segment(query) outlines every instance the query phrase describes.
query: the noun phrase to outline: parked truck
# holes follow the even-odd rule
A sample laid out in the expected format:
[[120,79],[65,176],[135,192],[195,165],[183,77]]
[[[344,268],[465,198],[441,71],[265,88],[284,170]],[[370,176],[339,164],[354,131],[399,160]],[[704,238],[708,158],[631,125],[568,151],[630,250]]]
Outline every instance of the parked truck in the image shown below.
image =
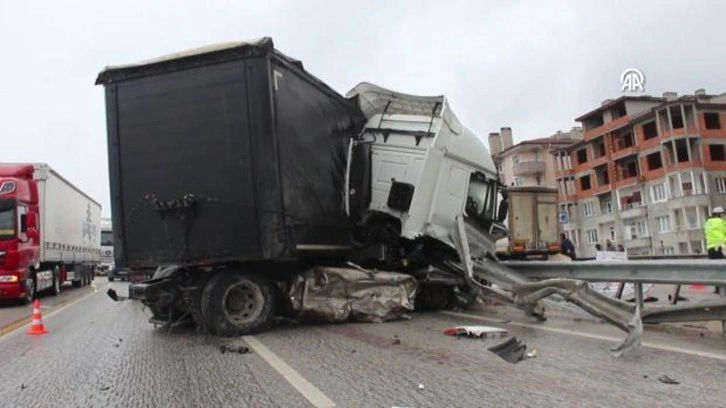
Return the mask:
[[0,299],[19,299],[29,303],[37,293],[45,291],[56,296],[65,282],[71,282],[74,287],[88,285],[91,281],[100,256],[100,205],[45,164],[0,164]]
[[560,253],[561,246],[559,236],[560,231],[557,208],[557,190],[553,188],[534,186],[528,187],[508,187],[508,200],[509,206],[506,224],[509,231],[508,237],[497,242],[497,255],[502,259],[517,259],[546,258],[550,255]]

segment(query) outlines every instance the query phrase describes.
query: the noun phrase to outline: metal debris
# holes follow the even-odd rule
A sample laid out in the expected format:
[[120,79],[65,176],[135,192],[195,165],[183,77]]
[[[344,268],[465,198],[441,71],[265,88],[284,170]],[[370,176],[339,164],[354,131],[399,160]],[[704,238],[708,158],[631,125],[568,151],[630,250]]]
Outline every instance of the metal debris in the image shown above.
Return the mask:
[[222,354],[224,354],[228,352],[232,353],[245,354],[249,353],[249,348],[244,346],[234,346],[222,345],[218,347],[220,348],[219,349]]
[[498,355],[510,363],[516,363],[524,359],[527,346],[520,341],[515,337],[513,337],[504,342],[489,348],[488,350]]
[[109,288],[106,293],[111,299],[117,302],[127,300],[128,298],[123,296],[119,296],[115,290],[110,288]]
[[658,381],[665,384],[670,384],[677,385],[681,383],[677,381],[666,375],[661,375],[663,376],[658,377]]
[[507,336],[508,330],[490,326],[479,326],[458,326],[445,330],[444,334],[452,336],[463,336],[479,338],[495,338]]

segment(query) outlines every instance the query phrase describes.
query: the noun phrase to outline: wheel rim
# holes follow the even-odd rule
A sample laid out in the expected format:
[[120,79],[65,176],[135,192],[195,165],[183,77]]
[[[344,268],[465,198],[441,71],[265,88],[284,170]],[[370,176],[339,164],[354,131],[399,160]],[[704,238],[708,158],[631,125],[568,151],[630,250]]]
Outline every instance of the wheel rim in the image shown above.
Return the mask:
[[244,325],[254,322],[261,314],[265,305],[264,296],[261,289],[256,285],[248,281],[243,281],[229,287],[226,291],[222,299],[224,312],[229,320],[237,325]]
[[26,296],[29,301],[32,301],[34,297],[35,291],[35,286],[31,277],[30,279],[26,280]]

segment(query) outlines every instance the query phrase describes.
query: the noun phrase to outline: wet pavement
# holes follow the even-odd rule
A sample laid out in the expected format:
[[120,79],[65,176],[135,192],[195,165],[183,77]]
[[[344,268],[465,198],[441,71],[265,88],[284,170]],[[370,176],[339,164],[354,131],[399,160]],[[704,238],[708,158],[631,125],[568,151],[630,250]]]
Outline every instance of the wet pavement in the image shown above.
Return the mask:
[[[545,323],[537,323],[508,308],[412,315],[412,320],[379,324],[354,324],[303,326],[282,322],[271,331],[245,339],[219,339],[187,328],[170,331],[147,324],[148,312],[134,301],[112,302],[100,289],[43,318],[50,333],[39,337],[26,337],[24,327],[0,337],[0,406],[66,407],[85,406],[110,407],[151,406],[198,407],[283,407],[324,406],[331,402],[340,407],[399,407],[604,406],[723,406],[726,400],[722,385],[726,366],[726,338],[714,332],[676,331],[654,326],[645,327],[644,346],[620,358],[613,358],[608,350],[624,337],[622,332],[597,321],[554,315]],[[486,349],[504,340],[445,337],[443,330],[461,324],[488,324],[505,328],[537,352],[537,356],[512,365]],[[250,346],[248,354],[220,352],[219,345]],[[657,378],[666,374],[681,384],[662,384]],[[126,284],[114,283],[109,285],[125,295]]]

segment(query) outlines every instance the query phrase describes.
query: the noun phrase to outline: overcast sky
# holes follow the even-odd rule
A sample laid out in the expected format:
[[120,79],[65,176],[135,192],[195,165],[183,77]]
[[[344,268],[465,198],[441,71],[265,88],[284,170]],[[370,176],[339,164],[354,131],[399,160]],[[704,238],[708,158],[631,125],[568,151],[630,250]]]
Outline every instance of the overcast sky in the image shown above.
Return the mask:
[[131,62],[202,45],[250,37],[271,36],[279,50],[302,61],[307,69],[343,94],[360,81],[368,81],[407,93],[446,94],[461,121],[483,137],[505,125],[513,127],[515,142],[547,136],[575,125],[574,118],[598,106],[602,100],[621,96],[619,74],[628,67],[639,67],[646,76],[646,94],[658,95],[671,90],[686,94],[703,87],[710,93],[726,93],[726,37],[724,33],[725,1],[602,1],[588,5],[583,1],[324,1],[159,1],[34,1],[0,0],[0,43],[3,47],[0,68],[0,161],[39,161],[48,163],[103,204],[105,215],[110,214],[109,201],[104,100],[102,87],[92,86],[97,74],[105,65]]

